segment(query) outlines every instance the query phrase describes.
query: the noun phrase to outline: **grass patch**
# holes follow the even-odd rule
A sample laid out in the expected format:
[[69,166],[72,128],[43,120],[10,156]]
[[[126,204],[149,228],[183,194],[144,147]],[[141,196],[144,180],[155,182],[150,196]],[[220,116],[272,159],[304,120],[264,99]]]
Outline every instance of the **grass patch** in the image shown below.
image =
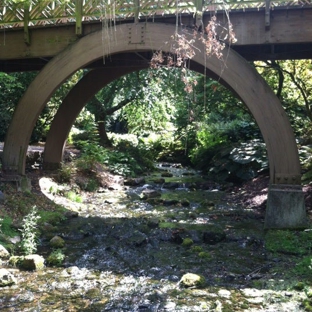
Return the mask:
[[67,198],[72,201],[74,202],[81,203],[83,202],[83,200],[81,196],[77,194],[73,191],[69,191],[65,194],[66,198]]
[[303,277],[308,280],[311,281],[312,281],[312,266],[311,268],[312,262],[312,256],[307,256],[303,258],[302,259],[302,260],[297,263],[294,268],[293,271],[296,275]]
[[265,236],[265,246],[268,251],[275,253],[281,253],[295,255],[305,255],[311,252],[312,246],[312,231],[300,231],[278,230],[269,230]]
[[52,225],[58,225],[58,224],[66,219],[65,215],[64,217],[65,209],[63,208],[59,208],[59,210],[53,211],[43,211],[45,210],[38,211],[38,215],[40,216],[39,223],[40,224],[48,223]]
[[17,236],[20,233],[16,231],[16,230],[12,228],[12,224],[13,220],[8,216],[6,216],[2,219],[0,219],[0,231],[3,235],[11,237]]

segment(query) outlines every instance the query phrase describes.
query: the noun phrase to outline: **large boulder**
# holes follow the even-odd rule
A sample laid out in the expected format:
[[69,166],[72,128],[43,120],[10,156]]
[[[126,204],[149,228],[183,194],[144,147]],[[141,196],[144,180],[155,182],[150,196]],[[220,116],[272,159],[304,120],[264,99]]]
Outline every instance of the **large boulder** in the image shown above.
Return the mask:
[[50,241],[49,243],[51,247],[56,248],[63,248],[65,245],[65,241],[59,236],[54,236]]
[[3,268],[1,269],[0,270],[0,287],[4,287],[13,285],[17,283],[16,279],[13,274],[12,274],[7,270]]
[[45,261],[43,257],[39,255],[33,254],[34,255],[29,255],[24,257],[23,261],[21,263],[21,268],[25,269],[26,270],[37,270],[35,271],[42,270],[44,267],[44,261]]
[[186,287],[200,288],[205,286],[206,282],[205,278],[201,275],[196,274],[192,273],[187,273],[183,275],[179,283],[183,286]]
[[9,265],[10,264],[17,267],[21,269],[28,270],[36,270],[34,271],[42,270],[44,267],[44,263],[45,261],[43,257],[39,255],[33,254],[32,255],[22,256],[14,256],[10,257],[9,261]]
[[158,191],[150,189],[147,189],[143,190],[143,191],[141,195],[142,199],[146,199],[157,198],[161,197],[161,193]]
[[8,259],[10,256],[10,254],[5,247],[0,244],[0,259]]

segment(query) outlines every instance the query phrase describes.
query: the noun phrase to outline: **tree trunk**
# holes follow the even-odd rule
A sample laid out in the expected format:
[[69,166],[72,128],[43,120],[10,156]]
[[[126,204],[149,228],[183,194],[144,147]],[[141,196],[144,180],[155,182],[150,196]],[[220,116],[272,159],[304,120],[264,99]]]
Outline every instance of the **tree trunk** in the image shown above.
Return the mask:
[[102,121],[97,121],[97,125],[99,137],[100,138],[99,142],[101,146],[106,147],[111,147],[112,145],[112,144],[107,134],[105,125],[105,121],[101,120]]

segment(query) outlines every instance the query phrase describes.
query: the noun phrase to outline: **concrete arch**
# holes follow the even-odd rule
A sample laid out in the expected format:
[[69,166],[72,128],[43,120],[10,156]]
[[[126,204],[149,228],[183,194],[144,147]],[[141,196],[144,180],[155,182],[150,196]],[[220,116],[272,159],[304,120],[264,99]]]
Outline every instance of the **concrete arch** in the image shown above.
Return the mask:
[[[159,50],[170,51],[171,36],[175,33],[175,26],[155,23],[145,24],[125,24],[117,26],[112,36],[104,38],[101,31],[95,32],[85,37],[66,49],[50,61],[33,81],[20,101],[15,112],[6,137],[3,155],[3,169],[9,171],[24,174],[26,153],[32,130],[39,115],[44,106],[53,93],[61,83],[77,70],[86,66],[92,62],[103,57],[103,50],[112,55],[119,53],[126,52]],[[287,117],[278,99],[259,74],[241,57],[229,48],[224,49],[225,58],[224,63],[215,57],[205,57],[203,44],[199,41],[194,43],[197,52],[193,61],[207,68],[217,76],[221,76],[224,81],[245,103],[254,117],[261,131],[267,147],[270,169],[270,184],[287,184],[300,185],[301,174],[298,153],[293,132]],[[302,223],[302,208],[301,215],[296,217],[296,224]]]

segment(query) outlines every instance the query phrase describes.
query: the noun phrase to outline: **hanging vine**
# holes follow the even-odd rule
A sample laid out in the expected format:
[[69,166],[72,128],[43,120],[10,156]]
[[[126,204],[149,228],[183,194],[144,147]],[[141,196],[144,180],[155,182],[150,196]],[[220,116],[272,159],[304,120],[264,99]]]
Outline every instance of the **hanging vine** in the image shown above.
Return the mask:
[[[196,54],[196,50],[198,50],[195,45],[195,41],[199,40],[203,43],[205,50],[205,56],[209,57],[214,56],[218,59],[224,61],[223,55],[223,51],[226,45],[226,44],[231,45],[237,41],[228,12],[224,9],[227,19],[227,28],[223,26],[217,21],[216,12],[213,13],[211,18],[206,27],[202,30],[201,24],[199,27],[195,25],[192,34],[188,28],[183,28],[181,35],[178,31],[177,24],[175,33],[171,38],[170,50],[169,53],[165,53],[161,50],[157,51],[154,53],[150,63],[151,68],[157,68],[161,66],[178,67],[182,69],[182,76],[181,78],[185,85],[185,90],[189,93],[193,91],[193,87],[198,83],[195,81],[190,81],[187,75],[187,70],[189,62]],[[176,14],[178,20],[178,10]]]

